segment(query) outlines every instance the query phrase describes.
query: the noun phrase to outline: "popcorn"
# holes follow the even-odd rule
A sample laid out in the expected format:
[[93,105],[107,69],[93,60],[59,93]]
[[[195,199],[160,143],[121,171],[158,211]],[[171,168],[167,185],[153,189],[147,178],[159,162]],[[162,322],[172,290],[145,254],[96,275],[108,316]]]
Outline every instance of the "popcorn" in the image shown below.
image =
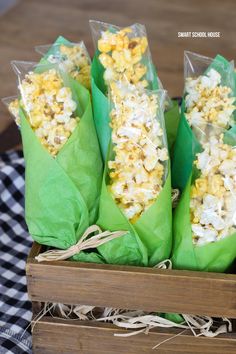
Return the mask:
[[236,148],[223,143],[223,135],[218,138],[211,138],[209,142],[203,145],[203,151],[197,155],[195,163],[196,167],[200,170],[201,176],[196,179],[191,189],[190,211],[191,219],[191,224],[193,236],[193,243],[199,246],[211,242],[215,242],[235,232],[236,232]]
[[99,60],[105,69],[104,76],[104,82],[108,85],[113,81],[125,80],[129,83],[134,84],[141,84],[144,88],[149,84],[145,78],[147,71],[147,66],[142,63],[143,58],[147,51],[148,45],[146,36],[135,36],[131,27],[128,27],[113,33],[108,30],[102,32],[101,37],[98,41],[98,50],[100,51]]
[[71,90],[69,87],[65,87],[61,78],[55,69],[51,69],[42,73],[29,72],[22,81],[19,87],[21,95],[21,99],[12,101],[9,106],[9,110],[15,117],[18,124],[20,124],[19,111],[20,105],[26,111],[29,122],[36,135],[39,139],[42,145],[49,151],[52,156],[56,156],[59,151],[67,141],[79,122],[79,118],[75,114],[77,103],[73,100]]
[[185,98],[186,108],[186,117],[189,123],[193,127],[204,129],[205,125],[209,123],[216,127],[227,128],[232,124],[232,114],[236,108],[235,101],[235,97],[231,97],[233,93],[230,87],[222,85],[222,77],[216,70],[212,68],[205,74],[195,78],[187,77],[185,84],[185,90],[186,94]]
[[114,159],[108,162],[110,181],[110,190],[117,204],[129,220],[133,223],[155,202],[162,188],[165,177],[165,169],[168,158],[168,152],[163,142],[163,131],[157,119],[158,102],[156,93],[149,93],[142,88],[131,84],[117,83],[112,82],[111,85],[111,98],[114,106],[110,114],[111,122]]
[[72,76],[72,78],[76,80],[86,87],[86,88],[90,89],[90,59],[85,47],[82,42],[82,44],[75,44],[71,46],[63,45],[55,45],[55,49],[56,53],[49,55],[47,59],[49,63],[55,64],[59,64],[59,68],[68,73]]
[[19,111],[20,107],[19,100],[17,99],[15,99],[9,103],[8,108],[10,112],[13,116],[15,119],[15,123],[16,121],[17,126],[20,126],[20,120]]

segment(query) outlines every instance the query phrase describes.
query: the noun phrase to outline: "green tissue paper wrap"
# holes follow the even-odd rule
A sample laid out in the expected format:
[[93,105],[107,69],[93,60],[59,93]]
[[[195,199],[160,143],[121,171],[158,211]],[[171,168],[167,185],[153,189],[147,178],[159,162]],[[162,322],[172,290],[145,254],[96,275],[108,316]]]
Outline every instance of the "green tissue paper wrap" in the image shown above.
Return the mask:
[[[191,184],[194,180],[196,176],[196,170],[193,165],[196,155],[202,149],[200,144],[189,125],[184,114],[185,110],[185,104],[183,99],[181,117],[175,145],[173,162],[172,167],[172,180],[173,186],[179,188],[182,192],[181,197],[173,216],[173,241],[172,260],[174,269],[184,269],[214,272],[225,272],[232,264],[236,257],[236,233],[228,236],[223,239],[216,242],[203,245],[194,245],[192,241],[192,235],[190,215],[190,196]],[[207,69],[214,68],[218,70],[223,77],[227,71],[229,72],[233,69],[230,63],[222,57],[218,55]],[[224,133],[224,142],[231,145],[235,145],[236,126],[234,125]],[[218,69],[222,68],[222,72]],[[233,84],[234,90],[235,96],[235,88]]]
[[69,86],[72,90],[73,98],[78,104],[78,109],[76,113],[80,118],[79,123],[66,143],[54,159],[44,147],[43,147],[30,126],[22,109],[20,110],[21,122],[21,131],[26,168],[25,177],[25,216],[29,231],[36,242],[57,248],[66,249],[76,243],[88,226],[96,222],[97,217],[102,176],[102,163],[99,146],[94,125],[89,92],[77,82],[68,76],[64,82],[65,86]]
[[96,53],[92,61],[91,74],[91,80],[92,98],[94,118],[94,121],[97,133],[103,159],[105,161],[109,143],[110,139],[111,131],[109,124],[109,108],[108,99],[106,95],[106,88],[104,83],[103,76],[104,69],[98,58]]
[[[183,191],[189,178],[191,174],[192,168],[192,164],[194,160],[196,155],[201,149],[200,144],[192,130],[186,118],[185,113],[185,102],[184,97],[181,108],[181,115],[174,147],[172,165],[172,184],[173,188],[177,188]],[[211,68],[215,68],[221,74],[224,80],[225,73],[230,73],[232,70],[232,78],[233,76],[233,69],[231,64],[226,59],[219,55],[217,55],[207,70],[208,72]],[[234,86],[234,95],[236,95],[235,87],[231,81],[230,85]]]
[[191,176],[190,177],[176,209],[175,208],[173,223],[173,240],[172,261],[174,269],[183,269],[203,271],[214,272],[225,272],[231,265],[236,257],[236,233],[216,242],[198,246],[194,245],[192,241],[192,234],[190,218],[190,200]]
[[141,266],[148,266],[152,267],[170,256],[172,244],[172,215],[171,188],[170,172],[168,175],[162,190],[157,198],[156,202],[145,211],[137,221],[132,225],[117,205],[109,190],[107,174],[107,163],[106,165],[102,186],[99,211],[99,217],[97,223],[102,229],[114,231],[121,230],[127,231],[126,235],[111,241],[103,245],[98,248],[99,252],[107,263],[116,264],[123,264]]
[[[99,52],[97,51],[93,59],[91,72],[92,78],[91,83],[94,114],[94,118],[103,158],[106,165],[102,186],[99,211],[99,217],[97,223],[102,229],[107,229],[112,231],[121,230],[127,230],[127,234],[99,247],[98,251],[107,263],[136,265],[147,266],[153,266],[170,256],[172,241],[172,223],[171,200],[171,180],[169,172],[163,188],[156,201],[133,225],[132,225],[117,205],[109,190],[107,174],[107,156],[111,156],[111,147],[110,143],[111,137],[111,129],[109,125],[110,120],[109,113],[109,102],[107,96],[107,90],[103,78],[104,69],[98,58]],[[168,115],[168,121],[172,131],[170,141],[173,142],[176,124],[171,124],[171,120],[174,119],[173,113]],[[152,85],[154,90],[158,88],[158,83],[155,75],[155,79]],[[174,117],[178,112],[178,107],[173,107]]]
[[178,129],[180,119],[179,106],[177,101],[173,101],[172,99],[172,106],[164,113],[165,123],[166,132],[168,145],[169,151],[172,156],[172,153]]

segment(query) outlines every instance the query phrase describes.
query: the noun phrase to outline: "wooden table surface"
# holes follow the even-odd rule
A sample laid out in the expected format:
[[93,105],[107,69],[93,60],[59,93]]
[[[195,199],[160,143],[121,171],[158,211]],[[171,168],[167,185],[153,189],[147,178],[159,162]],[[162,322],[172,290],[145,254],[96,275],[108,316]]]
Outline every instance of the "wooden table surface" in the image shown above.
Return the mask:
[[[38,60],[39,56],[34,51],[35,45],[52,43],[58,35],[62,34],[70,40],[77,41],[83,39],[91,55],[93,54],[93,45],[89,27],[88,19],[95,19],[123,26],[138,22],[146,25],[153,60],[157,67],[161,80],[171,96],[181,95],[183,88],[183,50],[190,50],[208,56],[215,56],[218,52],[231,60],[236,58],[235,21],[236,11],[236,0],[207,0],[203,1],[197,0],[129,0],[56,0],[20,0],[18,4],[0,17],[0,75],[1,79],[0,98],[16,94],[16,78],[10,67],[10,61],[14,59],[31,61]],[[221,38],[178,38],[178,31],[213,31],[221,32]],[[0,105],[0,132],[10,123],[9,115],[3,105]],[[0,139],[0,145],[2,145],[2,139]]]

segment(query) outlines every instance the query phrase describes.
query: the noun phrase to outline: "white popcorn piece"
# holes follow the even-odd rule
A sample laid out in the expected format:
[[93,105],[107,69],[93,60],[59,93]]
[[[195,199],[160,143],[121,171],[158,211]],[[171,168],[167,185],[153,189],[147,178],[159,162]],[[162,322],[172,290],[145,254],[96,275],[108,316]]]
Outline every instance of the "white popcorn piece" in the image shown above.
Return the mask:
[[69,122],[70,120],[70,115],[69,115],[65,113],[61,114],[55,114],[55,118],[57,122],[61,123],[65,123],[65,124]]
[[207,76],[208,76],[211,83],[211,85],[213,85],[215,87],[221,83],[221,75],[214,69],[212,68],[208,71]]
[[123,209],[124,214],[125,214],[128,219],[131,219],[135,217],[135,215],[139,214],[142,210],[142,206],[141,205],[136,203],[136,204],[133,205]]
[[209,169],[211,158],[209,154],[209,150],[208,152],[206,148],[202,153],[197,154],[198,159],[197,160],[197,167],[201,170],[203,174],[207,174],[208,170],[211,170]]
[[186,113],[186,116],[190,124],[190,125],[195,126],[200,126],[205,123],[204,122],[203,113],[196,110],[191,111],[190,113]]
[[136,176],[135,174],[135,179],[138,185],[139,184],[140,184],[144,182],[148,182],[149,178],[149,175],[147,171],[143,166],[143,164],[137,171]]
[[209,208],[210,210],[210,208],[214,211],[220,211],[222,208],[223,204],[222,200],[217,197],[210,194],[206,194],[203,198],[203,203],[204,207]]
[[192,224],[192,230],[195,235],[201,238],[206,238],[207,236],[208,240],[210,238],[213,240],[215,240],[217,235],[217,232],[214,230],[208,229],[203,227],[203,226]]
[[217,212],[212,209],[207,209],[205,208],[201,216],[200,221],[201,224],[206,225],[211,224],[214,228],[216,231],[224,229],[225,225],[225,224],[223,220],[218,214]]
[[225,160],[221,163],[221,164],[219,168],[219,170],[223,175],[228,176],[235,176],[236,172],[236,166],[235,161],[227,159]]
[[115,71],[111,68],[107,68],[104,73],[104,78],[105,82],[110,83],[108,82],[114,81],[114,80],[116,77]]
[[130,139],[137,140],[137,142],[141,134],[141,130],[138,128],[131,126],[121,126],[117,131],[117,136],[126,137]]

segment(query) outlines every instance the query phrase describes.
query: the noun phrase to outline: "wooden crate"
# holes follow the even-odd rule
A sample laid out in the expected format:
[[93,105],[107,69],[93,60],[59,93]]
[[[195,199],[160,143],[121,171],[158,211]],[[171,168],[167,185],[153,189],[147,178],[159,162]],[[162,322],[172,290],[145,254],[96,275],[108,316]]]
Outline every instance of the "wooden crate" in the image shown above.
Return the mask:
[[113,335],[119,333],[126,333],[127,331],[118,329],[112,325],[103,323],[67,320],[58,320],[46,316],[35,325],[33,333],[33,338],[34,354],[93,354],[152,354],[156,352],[152,348],[159,343],[169,339],[171,339],[160,345],[157,352],[159,354],[236,354],[236,334],[221,335],[215,338],[194,337],[190,331],[175,337],[182,330],[170,329],[166,330],[160,329],[151,331],[148,335],[144,334],[140,334],[130,337],[118,337]]
[[[52,302],[70,304],[78,304],[129,309],[141,309],[146,311],[183,313],[232,318],[236,319],[236,275],[186,271],[166,270],[126,266],[102,265],[66,261],[38,263],[34,257],[43,251],[42,246],[34,243],[28,259],[26,268],[29,298],[34,302]],[[126,338],[114,336],[114,333],[122,333],[127,332],[109,324],[54,319],[47,315],[35,325],[33,333],[34,354],[60,353],[105,354],[130,354],[153,353],[152,346],[179,333],[182,330],[155,330],[147,335],[143,334]],[[236,332],[214,338],[193,337],[188,331],[162,344],[157,353],[177,354],[182,353],[194,354],[207,353],[226,354],[236,353]]]

